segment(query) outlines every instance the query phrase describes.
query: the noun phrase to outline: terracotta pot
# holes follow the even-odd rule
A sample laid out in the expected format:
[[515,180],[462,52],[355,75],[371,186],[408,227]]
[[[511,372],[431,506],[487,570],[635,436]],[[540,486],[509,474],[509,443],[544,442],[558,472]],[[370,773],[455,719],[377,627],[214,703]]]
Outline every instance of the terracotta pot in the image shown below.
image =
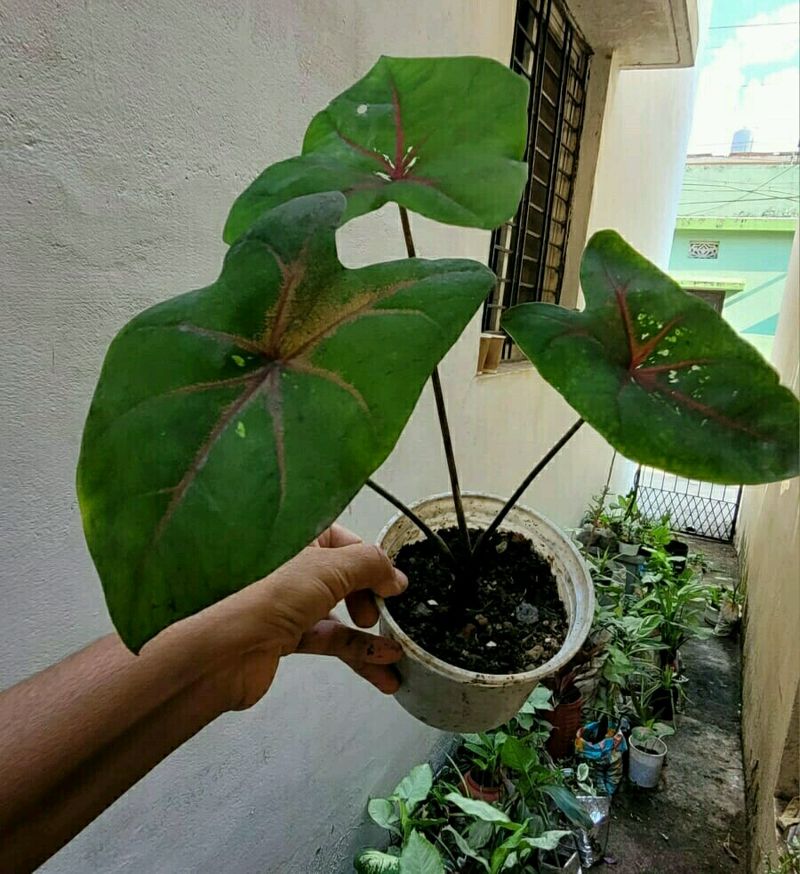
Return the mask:
[[[465,733],[488,730],[506,722],[518,712],[534,688],[569,662],[581,648],[590,630],[594,612],[594,586],[586,564],[570,538],[546,518],[519,504],[510,511],[500,529],[524,535],[549,563],[556,581],[557,589],[569,619],[569,629],[561,649],[548,661],[534,670],[511,674],[490,674],[474,672],[453,666],[429,653],[407,635],[395,620],[383,600],[378,598],[381,634],[396,640],[403,646],[404,655],[397,666],[402,683],[395,697],[402,707],[422,722],[442,730]],[[392,559],[405,544],[419,541],[424,536],[406,516],[398,513],[379,534],[378,542]],[[434,530],[456,526],[452,495],[436,495],[411,505],[413,510]],[[494,496],[465,493],[463,499],[468,524],[486,529],[505,502]]]
[[545,718],[553,727],[546,743],[547,750],[554,759],[563,759],[574,753],[574,745],[577,732],[582,723],[582,709],[584,702],[579,692],[575,689],[576,699],[558,704]]
[[462,787],[466,796],[490,803],[494,803],[500,800],[503,792],[501,785],[485,785],[475,778],[472,768],[463,775]]

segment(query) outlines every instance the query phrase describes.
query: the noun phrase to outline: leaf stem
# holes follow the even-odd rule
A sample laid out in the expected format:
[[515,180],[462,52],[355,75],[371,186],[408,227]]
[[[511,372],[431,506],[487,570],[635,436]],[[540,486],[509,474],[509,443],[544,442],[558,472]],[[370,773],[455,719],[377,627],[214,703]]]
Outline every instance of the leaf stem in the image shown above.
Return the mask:
[[[437,365],[433,371],[431,378],[437,412],[447,464],[458,527],[468,555],[472,552],[472,548],[464,511],[451,435],[446,410],[444,396],[439,373]],[[409,258],[416,258],[416,252],[407,211],[403,206],[398,205],[402,229],[407,252]]]
[[393,505],[408,518],[431,540],[435,543],[441,552],[453,566],[458,566],[451,550],[440,536],[435,532],[416,514],[398,498],[371,479],[367,479],[365,484],[382,497]]
[[472,552],[473,559],[477,557],[483,545],[497,529],[527,488],[539,474],[581,427],[584,423],[583,418],[579,418],[571,427],[545,455],[524,479],[505,504],[490,525],[479,537]]

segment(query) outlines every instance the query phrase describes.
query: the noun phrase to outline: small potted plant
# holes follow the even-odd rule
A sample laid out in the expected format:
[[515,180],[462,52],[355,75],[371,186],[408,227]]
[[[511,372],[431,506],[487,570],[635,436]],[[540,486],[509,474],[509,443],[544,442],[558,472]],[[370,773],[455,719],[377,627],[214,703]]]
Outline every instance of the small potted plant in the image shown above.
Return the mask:
[[[268,167],[234,203],[223,233],[229,246],[219,278],[204,288],[171,298],[137,315],[110,344],[86,422],[76,481],[84,529],[116,629],[134,652],[162,629],[262,577],[292,557],[331,523],[366,484],[400,510],[381,535],[381,544],[411,578],[407,594],[380,606],[382,632],[403,644],[398,701],[421,720],[446,729],[475,732],[509,720],[537,684],[563,667],[579,650],[591,627],[595,595],[586,565],[568,536],[539,513],[519,505],[524,491],[586,421],[627,457],[687,476],[720,482],[761,482],[786,478],[797,473],[797,401],[766,362],[702,301],[686,293],[610,230],[595,234],[584,253],[581,276],[586,307],[581,313],[534,302],[507,311],[502,328],[580,416],[507,498],[462,492],[438,364],[482,305],[496,278],[483,264],[462,259],[427,260],[416,257],[409,210],[440,222],[490,229],[515,216],[533,157],[526,153],[528,82],[489,58],[385,58],[311,120],[299,155]],[[451,487],[449,492],[406,505],[370,478],[392,450],[428,379],[433,387]],[[348,270],[337,258],[335,233],[344,223],[395,202],[409,258]]]
[[657,787],[660,780],[661,773],[667,752],[667,747],[662,738],[653,730],[641,726],[633,729],[629,741],[629,765],[628,776],[630,781],[640,788],[653,789]]
[[465,795],[491,803],[499,801],[503,795],[502,764],[502,751],[507,735],[500,731],[489,734],[484,732],[463,735],[463,749],[471,764],[462,776],[462,789]]

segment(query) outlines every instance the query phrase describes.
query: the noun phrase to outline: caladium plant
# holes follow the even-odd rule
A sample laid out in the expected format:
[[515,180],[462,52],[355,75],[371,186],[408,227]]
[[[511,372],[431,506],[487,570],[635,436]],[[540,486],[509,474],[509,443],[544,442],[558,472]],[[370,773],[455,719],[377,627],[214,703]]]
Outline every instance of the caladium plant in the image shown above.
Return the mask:
[[[267,168],[233,205],[223,234],[231,246],[215,283],[174,297],[136,316],[110,344],[87,419],[78,468],[78,495],[87,542],[99,572],[113,621],[126,644],[135,650],[169,624],[204,608],[278,567],[329,525],[365,483],[379,491],[435,538],[408,508],[368,478],[392,450],[428,378],[432,383],[463,544],[448,560],[470,565],[487,536],[471,545],[462,506],[453,446],[437,366],[485,299],[495,278],[483,264],[462,260],[417,260],[407,210],[447,223],[492,229],[515,214],[526,178],[527,82],[494,60],[471,58],[381,58],[371,71],[311,120],[300,155]],[[508,312],[505,327],[523,351],[582,417],[531,471],[489,528],[496,528],[525,488],[586,420],[627,456],[689,476],[724,482],[757,482],[786,478],[797,473],[797,401],[758,354],[737,337],[708,306],[690,297],[610,231],[593,238],[583,262],[586,311],[577,314],[546,304],[525,304]],[[336,258],[335,233],[340,224],[392,201],[398,205],[409,259],[348,271]]]

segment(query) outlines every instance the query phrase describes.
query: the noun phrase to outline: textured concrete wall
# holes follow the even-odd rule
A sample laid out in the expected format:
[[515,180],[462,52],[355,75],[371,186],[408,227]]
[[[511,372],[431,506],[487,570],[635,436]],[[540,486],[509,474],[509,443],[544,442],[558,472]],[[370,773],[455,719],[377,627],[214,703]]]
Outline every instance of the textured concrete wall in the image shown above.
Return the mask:
[[[0,518],[0,687],[13,683],[110,630],[100,590],[82,539],[73,482],[81,428],[105,348],[117,329],[140,308],[215,278],[222,257],[221,228],[231,199],[262,167],[297,150],[310,115],[363,73],[380,54],[484,54],[508,61],[514,1],[450,0],[402,5],[386,0],[296,0],[292,3],[89,0],[83,4],[5,0],[0,6],[0,180],[0,372],[2,379]],[[44,867],[47,872],[279,872],[289,874],[346,870],[353,851],[373,834],[362,826],[367,796],[385,792],[409,766],[424,758],[442,735],[417,724],[390,700],[383,700],[338,664],[298,656],[283,665],[271,694],[251,711],[219,719],[160,766]],[[464,487],[506,494],[575,416],[530,369],[475,379],[477,319],[448,357],[444,372]],[[611,450],[586,428],[568,451],[532,488],[527,500],[565,525],[576,522],[586,501],[605,479]],[[443,490],[448,483],[427,394],[378,479],[407,499]],[[660,97],[682,104],[681,116],[656,117],[630,131],[625,162],[648,163],[654,182],[673,164],[679,172],[691,103],[683,72],[663,80]],[[353,222],[339,234],[345,262],[352,265],[404,255],[395,213],[391,208]],[[413,219],[421,256],[488,256],[489,235]],[[651,257],[670,234],[672,201],[638,205],[635,224]],[[359,496],[343,520],[366,537],[374,537],[391,510],[371,493]],[[594,195],[606,225],[629,227],[629,207],[613,184]],[[626,112],[644,112],[652,93],[626,91]],[[614,142],[601,148],[600,165],[623,167]]]
[[[798,697],[800,693],[800,647],[798,640],[800,617],[800,477],[787,481],[745,488],[741,506],[739,544],[747,591],[743,659],[743,738],[748,797],[752,871],[758,870],[763,853],[776,854],[774,800],[775,794],[798,794],[798,749],[800,745],[797,724]],[[773,350],[773,362],[784,383],[800,393],[798,326],[800,319],[800,254],[797,234],[794,241],[781,313]]]

